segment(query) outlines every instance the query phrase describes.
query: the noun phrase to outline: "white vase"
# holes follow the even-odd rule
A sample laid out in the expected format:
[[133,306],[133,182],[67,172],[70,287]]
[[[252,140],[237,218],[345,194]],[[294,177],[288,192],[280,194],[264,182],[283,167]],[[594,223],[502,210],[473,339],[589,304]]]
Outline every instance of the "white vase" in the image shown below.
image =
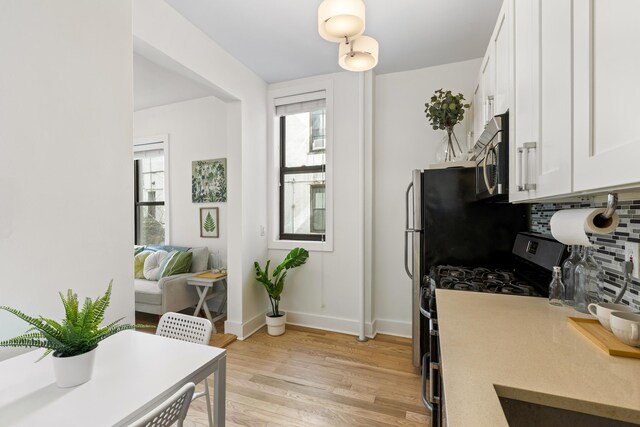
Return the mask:
[[67,388],[76,386],[85,383],[91,379],[97,347],[90,351],[76,356],[66,357],[52,357],[56,382],[57,386],[61,388]]
[[266,314],[266,321],[268,329],[268,334],[272,336],[278,336],[284,334],[285,330],[286,318],[286,312],[280,312],[282,316],[276,317],[272,317]]

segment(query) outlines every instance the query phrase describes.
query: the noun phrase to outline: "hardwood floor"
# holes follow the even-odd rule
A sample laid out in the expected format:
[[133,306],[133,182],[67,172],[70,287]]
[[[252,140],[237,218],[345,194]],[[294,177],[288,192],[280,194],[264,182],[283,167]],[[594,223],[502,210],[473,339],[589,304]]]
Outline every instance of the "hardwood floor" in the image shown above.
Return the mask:
[[[227,426],[425,426],[430,418],[420,400],[420,378],[411,365],[411,343],[409,339],[381,335],[365,343],[358,343],[353,336],[287,325],[287,332],[281,337],[269,337],[264,328],[246,340],[233,342],[227,348]],[[185,426],[207,426],[206,406],[202,398],[192,403]]]

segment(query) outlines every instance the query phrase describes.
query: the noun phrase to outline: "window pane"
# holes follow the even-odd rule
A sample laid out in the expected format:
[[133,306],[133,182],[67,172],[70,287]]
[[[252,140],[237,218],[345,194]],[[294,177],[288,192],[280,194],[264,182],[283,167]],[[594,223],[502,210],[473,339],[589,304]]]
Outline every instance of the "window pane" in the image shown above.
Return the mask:
[[137,234],[138,238],[137,245],[149,245],[164,244],[165,238],[165,222],[164,218],[165,208],[164,206],[138,206],[138,232]]
[[145,158],[138,160],[139,164],[138,173],[139,174],[138,179],[139,184],[138,193],[139,201],[143,202],[156,201],[164,201],[164,158],[160,156],[161,157]]
[[285,167],[291,167],[325,165],[325,155],[324,151],[325,143],[325,108],[315,111],[289,115],[286,116],[285,133]]
[[311,129],[310,151],[321,151],[325,149],[325,109],[321,109],[310,113]]
[[325,214],[326,210],[325,191],[325,184],[319,185],[312,185],[311,190],[311,233],[325,233]]
[[[289,234],[320,234],[324,233],[325,227],[325,214],[326,204],[324,192],[325,177],[325,173],[314,173],[312,174],[289,174],[285,175],[284,184],[284,202],[283,206],[284,226],[282,232]],[[314,211],[319,214],[316,217]]]

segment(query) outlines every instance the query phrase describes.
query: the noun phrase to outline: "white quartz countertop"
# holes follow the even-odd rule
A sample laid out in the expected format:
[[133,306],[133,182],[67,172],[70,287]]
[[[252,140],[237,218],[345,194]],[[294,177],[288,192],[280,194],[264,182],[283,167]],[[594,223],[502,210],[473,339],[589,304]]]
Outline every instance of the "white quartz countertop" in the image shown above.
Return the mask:
[[437,289],[437,302],[446,420],[449,427],[492,426],[508,426],[496,390],[504,397],[628,421],[640,424],[640,360],[610,356],[596,346],[569,324],[567,317],[587,317],[568,307],[552,307],[545,298],[541,298],[466,292]]

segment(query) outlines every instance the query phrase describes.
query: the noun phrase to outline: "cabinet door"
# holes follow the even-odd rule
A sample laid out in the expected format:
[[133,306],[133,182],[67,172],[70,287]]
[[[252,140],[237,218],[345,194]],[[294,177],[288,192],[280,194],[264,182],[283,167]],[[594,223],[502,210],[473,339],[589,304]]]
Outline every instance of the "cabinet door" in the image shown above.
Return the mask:
[[539,135],[536,153],[535,177],[537,186],[536,197],[550,197],[570,193],[572,189],[572,47],[571,23],[572,19],[572,0],[539,0],[540,31],[539,35],[540,55],[539,67],[540,71],[539,96],[540,100],[539,125]]
[[527,184],[530,188],[527,192],[517,188],[512,200],[528,200],[568,194],[572,191],[572,127],[571,118],[572,96],[572,76],[571,57],[572,53],[571,12],[572,0],[517,0],[515,7],[515,143],[512,157],[515,168],[515,180],[522,185]]
[[640,68],[640,32],[637,27],[640,16],[640,0],[581,0],[574,3],[574,190],[581,191],[613,186],[623,186],[640,182],[640,168],[638,164],[640,157],[640,80],[638,72]]
[[481,77],[483,93],[484,111],[483,124],[483,128],[495,114],[495,69],[493,49],[493,43],[490,43],[482,63],[481,70]]
[[510,100],[512,80],[511,53],[511,40],[510,9],[511,1],[504,1],[492,39],[495,62],[495,93],[494,97],[495,109],[495,114],[503,114],[509,109],[511,101]]
[[534,189],[528,190],[520,189],[525,184],[535,184],[531,172],[532,156],[525,156],[529,161],[524,165],[523,157],[518,155],[518,151],[524,149],[525,144],[538,141],[539,135],[539,0],[516,0],[513,5],[514,33],[514,104],[510,116],[512,132],[510,136],[510,201],[521,201],[535,198],[536,194]]
[[485,114],[484,110],[483,93],[481,74],[478,77],[473,96],[473,106],[474,112],[473,116],[474,142],[478,140],[484,129],[485,122],[484,121]]

